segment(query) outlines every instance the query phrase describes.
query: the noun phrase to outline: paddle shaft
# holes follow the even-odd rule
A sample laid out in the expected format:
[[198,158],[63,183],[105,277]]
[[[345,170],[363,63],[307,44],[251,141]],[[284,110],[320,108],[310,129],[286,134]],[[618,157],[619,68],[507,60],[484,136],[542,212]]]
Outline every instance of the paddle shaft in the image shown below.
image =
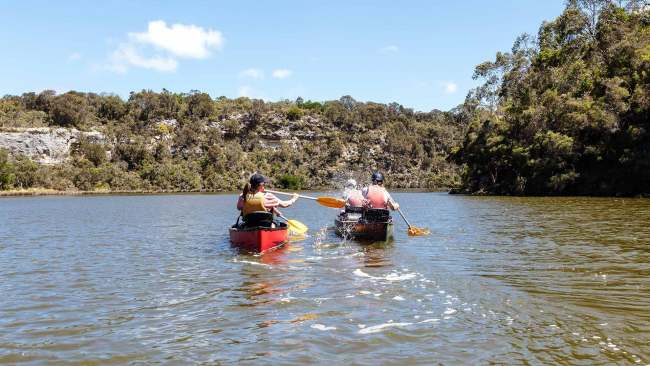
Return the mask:
[[282,214],[277,208],[273,208],[274,213],[281,218],[288,222],[289,220],[284,216]]
[[305,233],[308,229],[304,224],[296,220],[292,220],[288,219],[276,208],[273,209],[273,210],[277,216],[278,216],[284,220],[285,220],[289,227],[293,229],[293,231],[299,234],[301,234]]
[[400,208],[397,209],[398,212],[404,220],[409,228],[411,228],[411,225],[410,224],[402,212]]
[[[290,193],[277,191],[265,189],[265,192],[275,193],[276,194],[280,194],[284,195],[293,196],[293,193]],[[298,194],[298,197],[314,200],[318,200],[318,198],[309,196],[303,195]]]

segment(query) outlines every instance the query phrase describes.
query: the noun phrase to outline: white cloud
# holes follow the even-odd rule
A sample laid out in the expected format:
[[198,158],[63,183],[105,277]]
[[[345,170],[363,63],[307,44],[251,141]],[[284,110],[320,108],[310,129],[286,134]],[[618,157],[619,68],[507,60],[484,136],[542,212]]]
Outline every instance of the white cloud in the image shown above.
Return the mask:
[[395,45],[388,45],[388,46],[381,48],[378,50],[382,53],[395,53],[399,51],[399,47]]
[[176,60],[170,57],[153,56],[148,58],[141,55],[136,48],[129,44],[121,44],[111,55],[108,67],[109,69],[118,73],[124,73],[128,70],[129,66],[135,66],[162,72],[171,72],[176,70],[178,64]]
[[452,94],[456,92],[458,88],[457,84],[453,82],[445,82],[444,85],[444,90],[446,94]]
[[82,55],[78,52],[72,52],[68,57],[68,61],[75,61],[81,59]]
[[210,56],[212,52],[221,49],[224,41],[220,32],[210,29],[205,29],[195,25],[173,24],[169,26],[162,20],[148,22],[148,31],[139,33],[128,33],[128,40],[118,44],[117,48],[110,55],[108,64],[105,68],[118,73],[126,73],[130,67],[138,67],[163,72],[174,72],[178,66],[177,58],[204,59]]
[[254,79],[263,79],[264,77],[264,73],[262,70],[255,68],[250,68],[245,70],[240,73],[240,76],[243,77]]
[[277,69],[272,72],[272,77],[279,79],[283,79],[288,77],[291,76],[292,72],[291,70],[285,69]]
[[139,33],[129,33],[129,37],[134,41],[146,44],[150,44],[158,48],[169,52],[178,57],[201,59],[209,57],[211,49],[218,50],[222,48],[224,40],[220,32],[210,29],[205,30],[201,27],[194,25],[172,24],[169,28],[165,21],[158,20],[149,22],[147,32]]

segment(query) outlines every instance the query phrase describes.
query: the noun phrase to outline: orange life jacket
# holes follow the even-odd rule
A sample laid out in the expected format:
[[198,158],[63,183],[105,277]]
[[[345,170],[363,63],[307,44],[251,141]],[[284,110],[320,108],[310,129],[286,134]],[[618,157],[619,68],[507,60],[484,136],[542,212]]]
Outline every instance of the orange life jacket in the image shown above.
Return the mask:
[[366,194],[366,198],[369,202],[371,208],[388,209],[388,202],[386,199],[386,190],[382,186],[374,185],[370,185]]
[[356,190],[353,190],[349,195],[347,199],[347,205],[353,207],[362,207],[363,205],[363,197],[360,191]]
[[268,212],[264,205],[264,196],[265,196],[263,192],[258,192],[256,193],[247,195],[246,199],[244,202],[242,210],[242,215],[245,216],[253,212]]

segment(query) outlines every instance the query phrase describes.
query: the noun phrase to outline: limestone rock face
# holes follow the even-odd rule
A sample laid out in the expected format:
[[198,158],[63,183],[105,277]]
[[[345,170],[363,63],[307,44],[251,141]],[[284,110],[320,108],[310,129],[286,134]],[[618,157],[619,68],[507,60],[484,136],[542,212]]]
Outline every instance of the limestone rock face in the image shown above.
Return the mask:
[[23,155],[27,156],[38,163],[50,165],[62,163],[69,158],[71,145],[78,140],[80,136],[85,135],[91,142],[100,143],[105,141],[104,135],[97,131],[83,132],[75,129],[59,128],[18,128],[5,131],[0,131],[0,148],[8,150],[10,154]]

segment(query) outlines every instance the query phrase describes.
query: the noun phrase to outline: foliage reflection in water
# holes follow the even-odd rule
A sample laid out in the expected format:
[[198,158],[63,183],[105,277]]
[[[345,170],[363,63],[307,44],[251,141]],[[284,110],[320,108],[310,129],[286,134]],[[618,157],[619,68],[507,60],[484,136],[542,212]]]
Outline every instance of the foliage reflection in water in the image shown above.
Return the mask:
[[409,364],[437,362],[448,364],[509,363],[579,364],[650,363],[650,299],[650,201],[639,199],[465,197],[426,193],[397,193],[393,196],[408,210],[413,225],[431,227],[431,236],[408,237],[404,223],[397,221],[392,243],[366,245],[338,238],[331,227],[337,211],[300,201],[287,212],[310,227],[308,236],[262,256],[239,253],[229,245],[227,230],[234,218],[234,195],[187,195],[12,198],[0,201],[0,348],[0,364],[147,363],[315,363],[319,362],[373,364],[382,359]]

